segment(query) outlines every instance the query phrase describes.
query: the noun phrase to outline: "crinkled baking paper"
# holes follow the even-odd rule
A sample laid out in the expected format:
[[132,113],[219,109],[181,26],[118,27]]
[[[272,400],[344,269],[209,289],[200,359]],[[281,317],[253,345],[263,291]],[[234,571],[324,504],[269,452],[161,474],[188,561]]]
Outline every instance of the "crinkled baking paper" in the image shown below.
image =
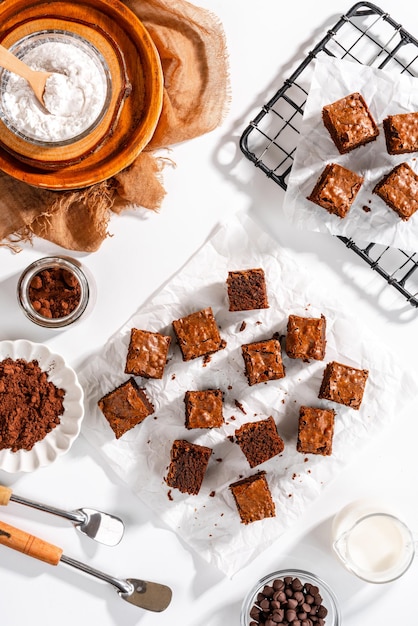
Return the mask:
[[[79,375],[85,391],[86,409],[82,432],[118,476],[129,485],[139,498],[201,556],[230,577],[285,532],[301,515],[309,504],[320,496],[322,488],[354,457],[361,445],[371,440],[417,391],[417,385],[381,343],[368,336],[357,320],[342,313],[330,299],[325,287],[313,281],[304,268],[299,266],[297,256],[282,248],[243,213],[222,226],[177,275],[131,317],[122,328],[111,337],[100,353],[93,355]],[[171,334],[173,339],[163,380],[137,379],[155,405],[155,413],[117,440],[97,405],[98,399],[128,378],[124,371],[131,327]],[[287,375],[280,380],[249,386],[244,374],[241,344],[272,337],[274,333],[285,334],[289,313],[315,317],[325,314],[327,321],[326,360],[306,363],[283,355]],[[171,321],[208,306],[212,308],[227,347],[212,355],[208,363],[201,358],[184,363],[172,332]],[[165,481],[172,442],[179,437],[214,448],[199,496],[190,496],[168,487]],[[317,399],[325,363],[332,360],[371,370],[362,406],[358,411]],[[296,451],[298,413],[300,404],[335,408],[337,412],[332,457],[304,455]],[[236,429],[245,422],[266,418],[272,414],[285,444],[284,452],[252,470],[237,444],[231,440]],[[259,469],[265,470],[277,511],[276,517],[245,525],[241,522],[228,485],[240,478],[254,473]],[[265,272],[270,305],[268,309],[244,312],[228,312],[226,285],[227,271],[261,267]],[[224,426],[213,430],[186,430],[185,425],[184,391],[220,387],[224,393]]]

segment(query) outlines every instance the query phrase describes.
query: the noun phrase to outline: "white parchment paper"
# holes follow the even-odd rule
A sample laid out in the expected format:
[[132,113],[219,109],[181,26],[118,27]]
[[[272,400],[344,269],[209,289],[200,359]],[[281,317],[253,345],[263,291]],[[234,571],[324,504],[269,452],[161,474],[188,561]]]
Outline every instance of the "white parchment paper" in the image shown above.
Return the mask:
[[[231,576],[280,536],[303,512],[308,504],[319,496],[322,488],[356,453],[361,445],[371,440],[417,391],[417,384],[398,364],[382,343],[371,338],[358,320],[344,315],[330,299],[324,288],[298,267],[297,258],[283,249],[245,215],[239,215],[218,229],[210,241],[201,248],[185,267],[111,337],[100,353],[92,357],[80,374],[80,380],[85,390],[86,408],[82,431],[89,442],[99,450],[114,472],[186,542],[204,558]],[[97,406],[98,399],[128,378],[124,369],[131,327],[172,334],[171,321],[211,305],[227,347],[212,356],[206,366],[202,358],[184,363],[174,338],[164,377],[162,381],[137,379],[155,405],[155,414],[117,440]],[[360,411],[333,404],[337,412],[332,456],[301,455],[296,450],[299,405],[328,406],[332,404],[317,398],[325,363],[334,360],[371,371]],[[327,321],[327,347],[326,360],[306,363],[283,356],[286,378],[250,387],[245,378],[241,353],[241,344],[271,337],[276,331],[284,336],[289,313],[310,316],[326,315]],[[243,525],[228,486],[239,478],[253,473],[239,447],[230,438],[242,423],[270,416],[274,417],[285,443],[285,452],[256,468],[265,470],[276,508],[277,517]],[[190,496],[168,488],[165,480],[172,442],[177,437],[214,448],[199,496]],[[265,271],[270,307],[264,311],[228,312],[226,281],[228,271],[262,266]],[[184,391],[220,387],[224,392],[224,427],[212,430],[187,430],[184,426]]]
[[[418,111],[418,79],[408,76],[364,66],[356,62],[330,58],[316,59],[310,90],[304,111],[299,142],[289,180],[283,208],[285,214],[296,227],[354,238],[363,242],[371,242],[383,244],[413,252],[418,248],[418,213],[405,222],[377,196],[372,191],[376,183],[398,163],[406,162],[418,173],[418,165],[415,153],[392,156],[387,153],[382,122],[386,115]],[[380,134],[376,140],[345,155],[340,155],[322,121],[322,107],[354,92],[360,92],[364,97],[379,128]],[[331,162],[336,162],[364,176],[365,181],[347,216],[342,219],[306,199],[312,190],[325,165]]]

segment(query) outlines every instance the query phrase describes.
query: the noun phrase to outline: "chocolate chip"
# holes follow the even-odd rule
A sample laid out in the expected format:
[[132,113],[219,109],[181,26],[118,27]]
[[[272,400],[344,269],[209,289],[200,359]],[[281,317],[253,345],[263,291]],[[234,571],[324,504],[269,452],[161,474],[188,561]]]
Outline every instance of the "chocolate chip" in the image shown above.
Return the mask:
[[279,623],[279,624],[283,622],[284,614],[284,610],[282,609],[278,609],[273,612],[272,618],[275,623]]
[[274,590],[276,591],[280,591],[284,588],[285,584],[283,580],[279,579],[275,579],[277,580],[274,580],[273,585],[272,585]]
[[303,584],[299,578],[287,576],[282,579],[275,579],[270,585],[265,585],[262,591],[257,594],[256,602],[250,611],[250,617],[253,621],[249,626],[325,626],[325,618],[328,612],[327,608],[322,605],[322,597],[317,586],[307,583]]
[[274,588],[266,585],[263,590],[263,593],[265,597],[269,598],[273,596],[274,592]]

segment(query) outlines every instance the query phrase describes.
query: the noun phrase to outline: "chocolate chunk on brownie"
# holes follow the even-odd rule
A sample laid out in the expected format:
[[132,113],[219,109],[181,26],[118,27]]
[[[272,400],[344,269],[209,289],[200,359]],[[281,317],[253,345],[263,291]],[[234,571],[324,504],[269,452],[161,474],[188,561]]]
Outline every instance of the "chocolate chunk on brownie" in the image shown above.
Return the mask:
[[323,122],[340,154],[345,154],[376,139],[379,134],[379,130],[366,102],[360,93],[355,92],[323,107],[322,112],[322,116]]
[[231,491],[235,501],[242,523],[247,524],[270,517],[275,517],[275,506],[266,477],[266,472],[261,471],[253,475],[242,479],[228,485]]
[[324,315],[319,318],[312,318],[293,315],[289,315],[287,327],[286,344],[286,353],[291,358],[307,361],[311,359],[318,360],[323,360],[325,356],[326,342],[326,319]]
[[148,398],[143,388],[139,388],[134,379],[131,378],[101,398],[98,402],[99,407],[114,432],[117,439],[154,412],[154,407]]
[[249,385],[252,385],[271,380],[279,379],[285,377],[285,369],[282,361],[281,348],[280,343],[278,339],[272,338],[272,339],[246,344],[241,346],[245,369],[245,372]]
[[328,400],[342,404],[357,410],[360,408],[362,401],[369,372],[365,369],[359,369],[333,361],[326,365],[319,393],[319,398]]
[[299,415],[298,430],[297,451],[306,454],[316,454],[326,456],[332,454],[332,443],[334,431],[334,427],[335,411],[331,409],[326,409],[301,406]]
[[222,339],[211,307],[208,307],[172,322],[173,327],[177,340],[179,346],[182,353],[183,361],[186,361],[211,354],[225,347],[225,343]]
[[383,121],[383,127],[385,136],[387,151],[390,155],[395,155],[414,152],[418,151],[418,112],[405,113],[387,116]]
[[403,162],[395,167],[377,183],[372,192],[377,194],[387,205],[397,213],[402,220],[407,221],[418,209],[418,176],[414,171],[407,163]]
[[167,360],[167,356],[171,341],[171,337],[154,332],[132,328],[130,338],[125,368],[125,373],[146,378],[162,379]]
[[311,193],[306,199],[325,209],[328,213],[333,214],[341,218],[345,218],[351,207],[365,179],[360,175],[336,163],[329,163],[324,169],[318,179]]
[[243,424],[240,428],[235,431],[235,435],[236,441],[244,454],[251,468],[255,467],[260,464],[281,453],[284,449],[284,443],[281,437],[279,436],[275,422],[272,416],[266,419],[255,422],[250,422]]
[[187,429],[202,428],[216,428],[222,426],[224,421],[223,414],[223,392],[219,389],[208,389],[210,390],[192,391],[186,391],[184,400],[185,404],[185,425]]
[[239,311],[259,309],[264,309],[269,307],[267,295],[264,270],[259,268],[237,271],[229,271],[227,281],[227,290],[229,302],[229,311]]
[[174,440],[172,446],[170,455],[171,459],[166,479],[166,481],[169,486],[177,489],[183,493],[187,493],[191,495],[198,495],[206,472],[209,460],[212,453],[212,449],[208,447],[192,443],[185,440]]

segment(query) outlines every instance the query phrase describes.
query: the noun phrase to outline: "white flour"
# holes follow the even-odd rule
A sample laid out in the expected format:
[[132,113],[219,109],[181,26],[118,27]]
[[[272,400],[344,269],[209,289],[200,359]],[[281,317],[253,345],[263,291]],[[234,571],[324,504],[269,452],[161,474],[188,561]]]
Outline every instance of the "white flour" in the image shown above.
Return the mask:
[[12,122],[18,131],[32,139],[48,142],[58,142],[73,138],[88,129],[101,113],[106,97],[106,76],[102,67],[83,50],[72,43],[49,41],[40,44],[23,55],[22,60],[35,70],[44,70],[53,73],[47,80],[44,96],[45,105],[48,111],[42,110],[27,81],[11,73],[3,97],[4,106]]

